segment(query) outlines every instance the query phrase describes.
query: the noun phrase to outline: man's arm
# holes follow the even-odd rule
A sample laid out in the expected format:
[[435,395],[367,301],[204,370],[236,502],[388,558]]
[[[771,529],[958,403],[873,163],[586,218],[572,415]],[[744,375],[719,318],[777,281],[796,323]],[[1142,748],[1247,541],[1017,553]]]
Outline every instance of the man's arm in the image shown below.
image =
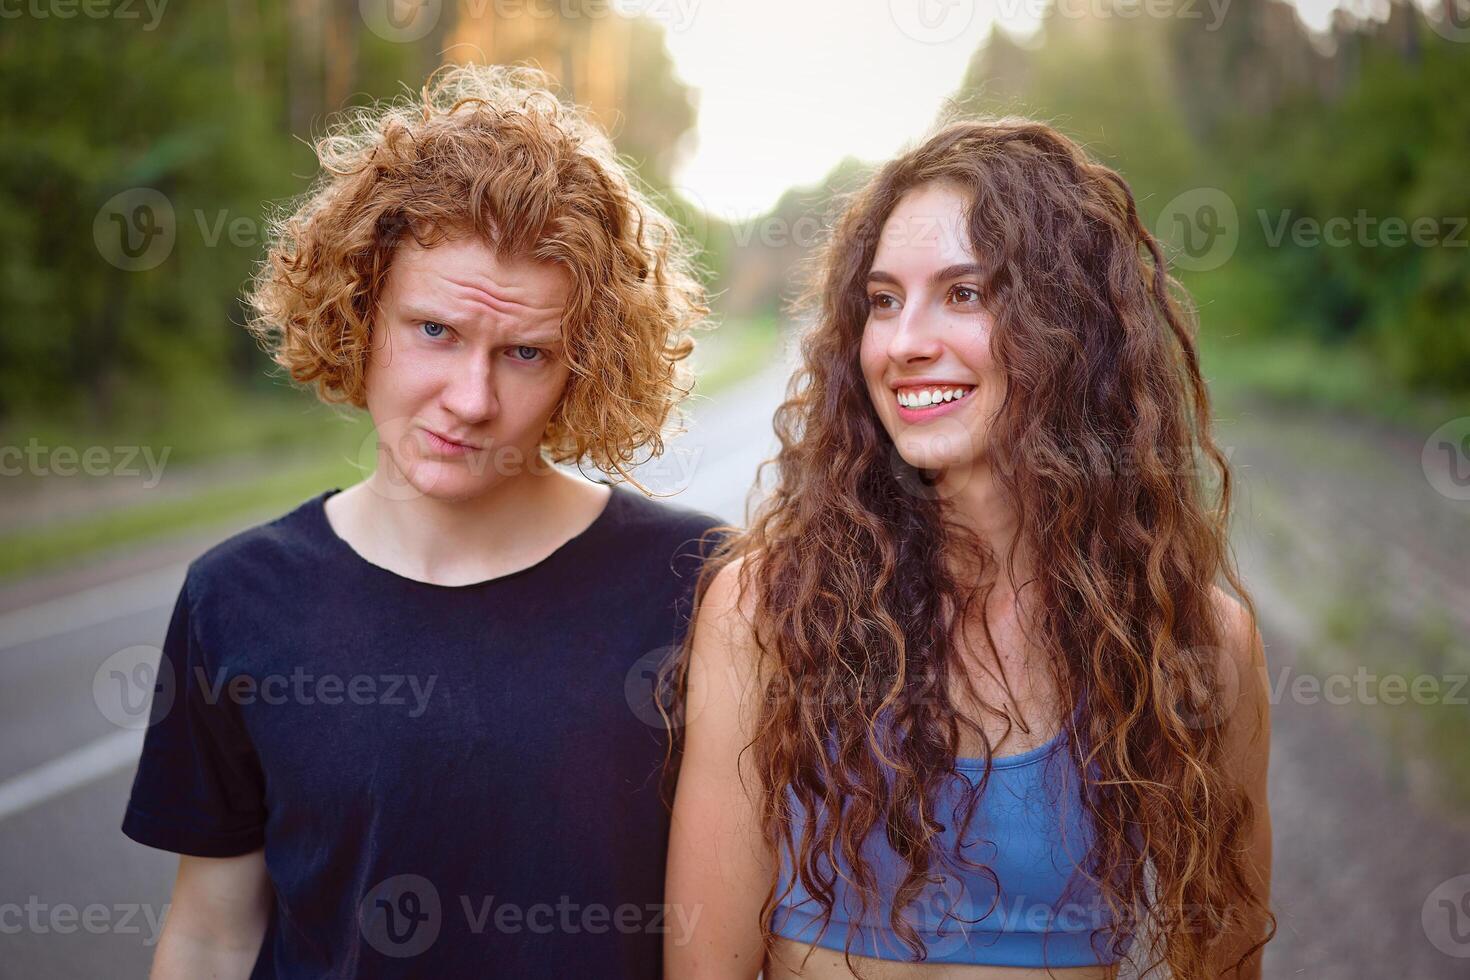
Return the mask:
[[262,849],[241,856],[225,858],[210,858],[181,855],[178,873],[150,975],[150,980],[229,980],[249,978],[257,959],[274,900]]

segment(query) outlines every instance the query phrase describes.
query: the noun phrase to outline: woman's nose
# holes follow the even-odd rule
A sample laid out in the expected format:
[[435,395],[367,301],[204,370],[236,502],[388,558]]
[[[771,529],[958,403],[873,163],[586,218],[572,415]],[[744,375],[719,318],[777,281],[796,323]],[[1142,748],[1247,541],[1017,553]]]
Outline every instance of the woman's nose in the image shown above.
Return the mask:
[[938,357],[942,349],[941,339],[930,317],[919,307],[912,306],[902,310],[890,342],[888,352],[891,359],[897,362],[906,363]]

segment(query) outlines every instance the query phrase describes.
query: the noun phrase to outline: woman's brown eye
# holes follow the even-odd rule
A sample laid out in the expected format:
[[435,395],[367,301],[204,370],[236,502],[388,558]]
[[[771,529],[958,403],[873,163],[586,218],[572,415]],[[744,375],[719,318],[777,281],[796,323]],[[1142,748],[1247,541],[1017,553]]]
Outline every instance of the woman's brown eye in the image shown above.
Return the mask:
[[978,293],[969,287],[960,286],[955,288],[952,292],[957,302],[962,303],[969,303],[978,300]]

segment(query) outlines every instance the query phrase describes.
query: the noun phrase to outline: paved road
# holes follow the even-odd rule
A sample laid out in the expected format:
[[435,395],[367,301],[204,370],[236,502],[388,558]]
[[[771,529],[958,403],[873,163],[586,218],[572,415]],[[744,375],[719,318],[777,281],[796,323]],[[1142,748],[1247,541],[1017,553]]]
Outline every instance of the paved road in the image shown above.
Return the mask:
[[[177,858],[131,843],[118,830],[140,737],[107,721],[93,696],[93,680],[102,661],[123,648],[160,643],[187,558],[210,543],[204,540],[160,553],[159,559],[135,558],[126,577],[0,614],[0,884],[0,978],[143,977],[146,973]],[[1275,704],[1272,788],[1277,858],[1274,902],[1282,927],[1266,961],[1269,978],[1445,978],[1470,976],[1470,958],[1455,958],[1428,941],[1423,915],[1439,913],[1430,893],[1447,878],[1470,872],[1470,828],[1410,803],[1400,774],[1351,715],[1324,701],[1309,705],[1286,698]],[[769,419],[785,381],[784,367],[694,407],[690,432],[673,444],[674,460],[645,475],[661,489],[685,488],[676,499],[740,522],[756,466],[774,450]],[[1265,636],[1273,671],[1292,666],[1313,628],[1270,586],[1266,564],[1256,560],[1247,540],[1243,555],[1253,584],[1264,594]],[[1450,951],[1470,954],[1470,940]],[[1251,455],[1243,446],[1237,464]]]
[[[176,856],[136,845],[118,831],[141,741],[141,733],[117,727],[100,711],[93,692],[94,678],[104,660],[129,646],[160,644],[188,559],[238,528],[232,526],[145,554],[128,556],[125,574],[104,582],[85,570],[71,578],[87,587],[55,596],[55,585],[21,589],[25,604],[0,613],[0,979],[145,977],[177,863]],[[741,523],[757,464],[775,451],[770,414],[780,399],[786,371],[777,369],[728,390],[716,399],[696,398],[688,413],[688,431],[672,441],[664,459],[639,471],[640,480],[660,494],[679,491],[671,500]]]

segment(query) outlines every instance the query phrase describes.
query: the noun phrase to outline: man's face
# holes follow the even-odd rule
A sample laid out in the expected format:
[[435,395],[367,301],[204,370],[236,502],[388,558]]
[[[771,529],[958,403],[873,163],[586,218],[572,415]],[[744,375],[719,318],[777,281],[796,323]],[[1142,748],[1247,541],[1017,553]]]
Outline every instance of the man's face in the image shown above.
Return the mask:
[[373,324],[373,347],[366,373],[366,401],[379,441],[379,489],[399,498],[426,495],[445,500],[470,500],[516,474],[543,470],[538,445],[571,374],[563,356],[561,320],[570,292],[570,277],[559,265],[499,255],[477,237],[457,237],[426,249],[410,238],[397,246]]

